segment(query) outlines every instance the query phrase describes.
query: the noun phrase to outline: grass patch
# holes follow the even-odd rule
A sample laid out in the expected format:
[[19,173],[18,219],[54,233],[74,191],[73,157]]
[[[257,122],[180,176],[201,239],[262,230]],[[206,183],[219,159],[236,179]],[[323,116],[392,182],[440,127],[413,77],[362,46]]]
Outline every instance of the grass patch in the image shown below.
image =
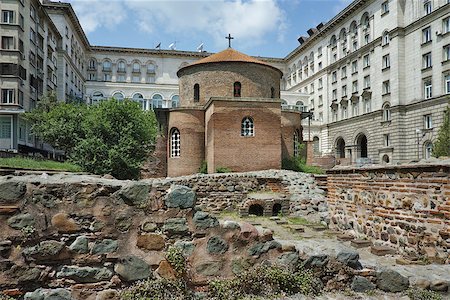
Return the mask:
[[288,217],[287,219],[289,224],[296,225],[308,225],[312,224],[311,222],[304,218],[300,217]]
[[0,167],[18,168],[22,169],[33,170],[50,170],[61,171],[76,172],[80,172],[81,168],[78,166],[70,163],[64,162],[59,162],[48,160],[37,160],[29,158],[17,157],[13,157],[11,158],[0,158]]

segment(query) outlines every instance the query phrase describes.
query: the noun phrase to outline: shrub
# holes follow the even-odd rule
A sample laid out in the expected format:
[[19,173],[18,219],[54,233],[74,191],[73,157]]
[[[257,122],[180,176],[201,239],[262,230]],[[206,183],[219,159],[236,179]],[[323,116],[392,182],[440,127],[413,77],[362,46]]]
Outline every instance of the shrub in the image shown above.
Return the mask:
[[325,172],[319,167],[308,165],[307,166],[305,159],[300,157],[292,157],[294,158],[283,159],[282,162],[282,169],[295,171],[300,172],[316,174],[322,174]]
[[220,167],[220,166],[216,168],[216,173],[228,173],[232,172],[232,170],[226,167]]
[[208,173],[207,166],[207,162],[204,160],[203,160],[200,167],[198,172],[203,174],[207,174]]
[[407,296],[412,300],[439,300],[443,299],[441,295],[436,292],[428,290],[425,290],[417,288],[411,288],[406,291]]
[[209,299],[214,299],[235,300],[244,298],[246,296],[252,296],[269,297],[280,294],[292,295],[299,293],[306,295],[313,295],[318,293],[315,289],[315,279],[310,271],[298,271],[293,273],[283,267],[275,266],[257,266],[238,275],[234,279],[214,280],[209,283]]
[[433,156],[437,157],[444,156],[450,156],[450,106],[445,110],[444,115],[444,120],[442,125],[440,129],[439,130],[437,139],[433,146]]
[[184,281],[180,279],[175,280],[159,279],[149,279],[142,281],[140,281],[129,287],[123,290],[120,294],[120,299],[125,300],[145,300],[149,299],[154,300],[184,300],[193,299],[193,293],[189,289]]
[[184,257],[182,249],[178,247],[172,246],[170,246],[166,254],[166,258],[167,260],[180,277],[184,275],[186,272],[186,258]]

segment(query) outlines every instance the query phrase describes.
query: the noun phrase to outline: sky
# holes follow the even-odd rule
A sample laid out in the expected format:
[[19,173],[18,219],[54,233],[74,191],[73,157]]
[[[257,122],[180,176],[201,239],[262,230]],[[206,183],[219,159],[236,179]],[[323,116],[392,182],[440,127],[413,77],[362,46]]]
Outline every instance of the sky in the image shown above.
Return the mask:
[[233,38],[231,47],[248,55],[270,57],[285,57],[299,45],[297,40],[300,35],[306,35],[309,28],[317,26],[321,22],[326,23],[352,1],[349,0],[163,0],[68,0],[72,5],[89,40],[92,45],[153,49],[161,42],[161,49],[168,49],[173,42],[176,50],[195,51],[203,43],[203,51],[218,52],[228,47],[228,41],[224,38],[230,33]]

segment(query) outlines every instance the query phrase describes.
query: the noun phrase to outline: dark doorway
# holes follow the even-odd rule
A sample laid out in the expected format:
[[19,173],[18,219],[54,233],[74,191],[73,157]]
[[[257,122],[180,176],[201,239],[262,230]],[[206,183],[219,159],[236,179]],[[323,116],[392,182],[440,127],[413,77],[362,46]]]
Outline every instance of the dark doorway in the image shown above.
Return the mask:
[[360,156],[359,154],[360,159],[361,158],[366,158],[368,157],[368,153],[367,140],[366,136],[362,134],[362,135],[359,136],[357,140],[357,144]]
[[272,212],[272,216],[277,216],[280,212],[281,214],[281,211],[282,207],[280,203],[276,203],[273,205]]
[[264,212],[264,209],[261,205],[257,204],[253,204],[249,206],[249,215],[263,216]]
[[345,141],[341,138],[340,137],[337,141],[336,145],[337,157],[341,158],[345,158]]

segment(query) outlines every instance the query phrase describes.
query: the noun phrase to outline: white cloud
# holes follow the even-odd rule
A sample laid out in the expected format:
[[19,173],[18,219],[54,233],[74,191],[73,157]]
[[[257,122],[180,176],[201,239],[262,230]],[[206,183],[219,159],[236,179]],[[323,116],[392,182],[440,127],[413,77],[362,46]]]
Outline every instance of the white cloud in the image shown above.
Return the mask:
[[229,32],[239,41],[239,45],[244,48],[250,45],[254,46],[262,43],[267,35],[275,33],[279,40],[283,40],[286,29],[283,11],[275,0],[216,0],[212,1],[196,0],[120,0],[113,1],[96,0],[71,0],[84,29],[88,33],[102,27],[112,28],[125,21],[135,22],[136,28],[148,33],[166,33],[183,40],[187,40],[193,37],[206,36],[214,41],[215,45],[222,48],[226,44],[225,37]]
[[73,7],[79,19],[84,31],[88,34],[101,27],[113,28],[126,19],[127,15],[126,9],[121,1],[113,1],[91,0],[69,0]]

